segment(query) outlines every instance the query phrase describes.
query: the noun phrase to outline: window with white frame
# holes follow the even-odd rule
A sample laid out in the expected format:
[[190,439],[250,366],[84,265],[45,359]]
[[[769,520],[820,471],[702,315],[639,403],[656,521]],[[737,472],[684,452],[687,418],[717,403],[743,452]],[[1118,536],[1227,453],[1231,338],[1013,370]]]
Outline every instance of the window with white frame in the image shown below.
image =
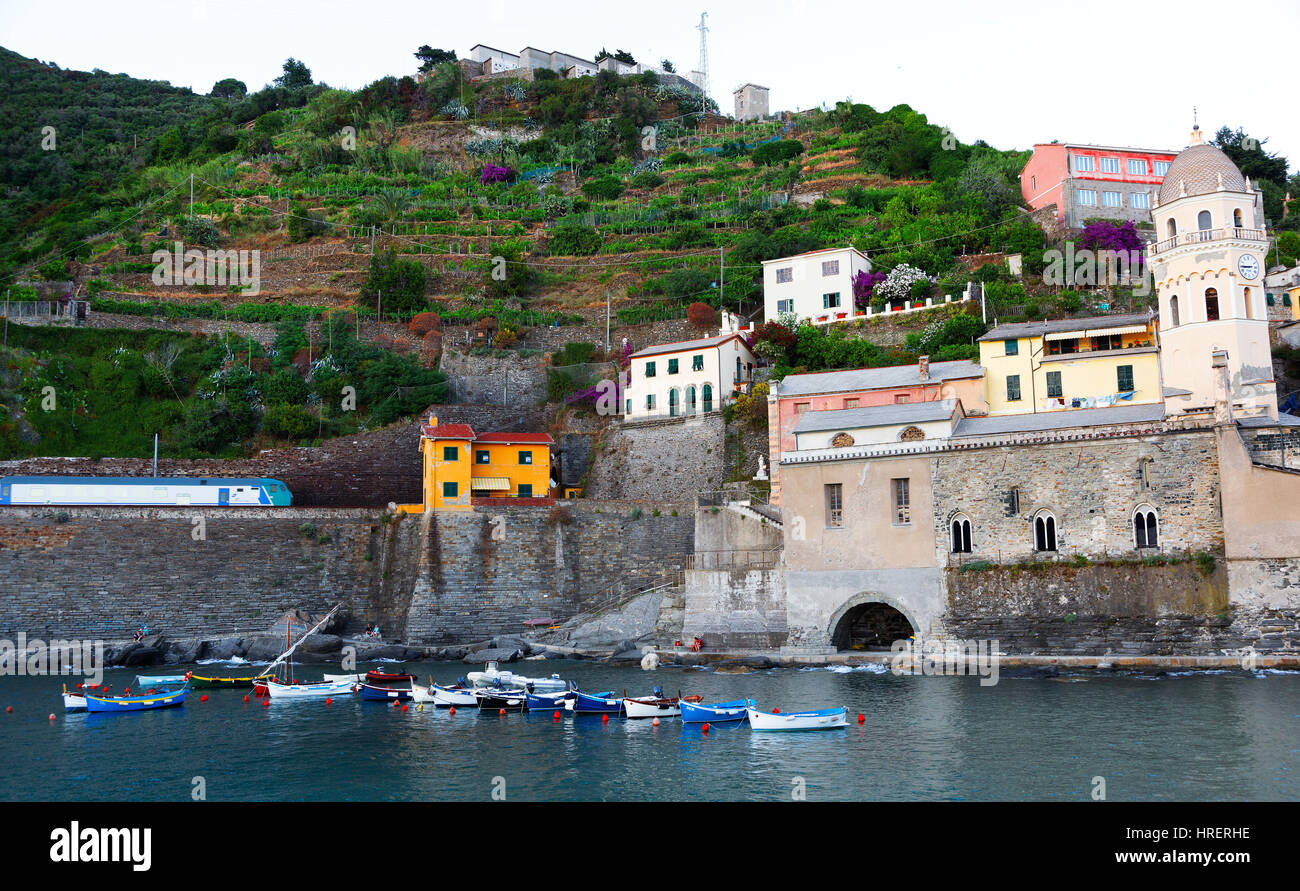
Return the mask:
[[1168,161],[1153,161],[1153,167],[1154,175],[1162,177],[1167,174],[1170,164]]
[[828,309],[837,308],[841,306],[840,292],[836,292],[834,293],[828,293],[823,295],[823,308]]
[[964,514],[959,514],[953,517],[950,528],[951,534],[951,551],[955,554],[966,554],[971,553],[971,522]]
[[777,312],[782,313],[793,312],[793,299],[777,300]]
[[1135,192],[1130,194],[1130,207],[1140,209],[1150,209],[1150,197],[1148,193],[1144,192]]
[[1076,156],[1075,161],[1075,169],[1079,172],[1090,172],[1094,169],[1093,162],[1093,158],[1089,156]]
[[1120,168],[1119,158],[1115,157],[1101,157],[1099,160],[1099,166],[1100,172],[1111,173],[1118,173]]
[[1134,540],[1136,548],[1154,548],[1159,547],[1159,540],[1158,517],[1155,509],[1148,505],[1144,504],[1136,508],[1133,515]]
[[1089,189],[1078,189],[1076,192],[1076,203],[1080,205],[1096,205],[1097,201],[1096,196],[1096,191]]
[[793,267],[784,267],[776,269],[776,283],[789,283],[793,281]]
[[827,261],[823,261],[821,265],[823,277],[834,276],[839,274],[839,260],[829,260]]
[[824,488],[826,513],[826,528],[838,528],[843,526],[842,501],[842,484],[826,484]]
[[1130,175],[1147,175],[1147,163],[1145,159],[1128,159],[1128,171]]
[[1122,204],[1120,192],[1116,191],[1102,191],[1102,205],[1109,207],[1121,207]]
[[1054,516],[1050,511],[1044,510],[1035,515],[1033,526],[1034,534],[1034,550],[1040,552],[1055,552],[1057,548],[1056,524]]
[[894,512],[894,525],[910,525],[910,478],[894,478],[892,483]]

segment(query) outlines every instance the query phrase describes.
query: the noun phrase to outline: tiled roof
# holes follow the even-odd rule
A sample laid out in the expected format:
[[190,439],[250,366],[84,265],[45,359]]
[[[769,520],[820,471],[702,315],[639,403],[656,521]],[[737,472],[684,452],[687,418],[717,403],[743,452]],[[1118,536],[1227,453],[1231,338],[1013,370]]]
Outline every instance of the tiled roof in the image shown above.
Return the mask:
[[522,432],[518,433],[500,432],[478,434],[475,441],[482,443],[497,443],[501,444],[518,443],[554,444],[555,440],[548,433],[540,433]]
[[979,341],[988,341],[1018,339],[1074,330],[1115,328],[1152,323],[1154,316],[1148,312],[1129,314],[1029,322],[1000,325],[978,338]]
[[964,360],[931,362],[928,381],[921,381],[917,364],[858,369],[787,376],[781,381],[777,391],[779,397],[795,396],[892,388],[941,382],[945,380],[983,377],[985,369],[977,363]]
[[1221,149],[1207,143],[1200,143],[1188,147],[1174,158],[1162,182],[1158,198],[1159,204],[1163,205],[1180,198],[1184,187],[1188,196],[1208,194],[1218,191],[1220,174],[1223,188],[1228,191],[1245,192],[1246,188],[1245,180],[1239,169]]
[[729,333],[708,338],[651,346],[632,354],[631,358],[635,358],[668,353],[684,352],[718,346],[732,339],[741,337],[738,333]]
[[950,399],[939,401],[883,405],[850,409],[819,411],[810,411],[803,414],[792,432],[803,433],[939,421],[949,419],[957,408],[958,400]]
[[1028,414],[981,417],[965,417],[958,422],[953,434],[954,438],[1011,433],[1055,430],[1067,428],[1161,421],[1166,417],[1163,403],[1150,404],[1128,405],[1091,409],[1060,410]]
[[434,439],[458,439],[475,440],[475,434],[471,426],[467,424],[448,423],[450,424],[440,424],[435,427],[422,424],[421,431],[423,436]]

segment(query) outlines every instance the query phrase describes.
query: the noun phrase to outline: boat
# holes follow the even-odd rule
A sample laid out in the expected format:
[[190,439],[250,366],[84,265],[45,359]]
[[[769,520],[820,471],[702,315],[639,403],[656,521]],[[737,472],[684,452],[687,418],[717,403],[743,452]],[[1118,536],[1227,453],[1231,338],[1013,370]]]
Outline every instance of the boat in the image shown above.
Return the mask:
[[756,701],[752,699],[743,699],[728,702],[706,705],[695,702],[684,701],[680,702],[680,715],[684,723],[721,723],[747,720],[747,708],[756,708]]
[[524,711],[527,706],[527,692],[521,689],[513,690],[480,690],[475,692],[478,699],[478,708],[482,711],[500,710],[515,711]]
[[365,673],[365,682],[374,684],[407,681],[414,681],[416,677],[414,674],[400,673],[389,673],[376,669],[371,669]]
[[410,701],[414,699],[414,692],[412,688],[395,688],[384,686],[379,686],[361,682],[358,686],[362,701]]
[[747,714],[751,729],[755,731],[776,731],[819,730],[843,728],[847,726],[847,707],[784,713],[772,713],[760,711],[753,707],[748,707]]
[[85,693],[76,691],[69,693],[65,684],[63,688],[62,696],[64,705],[66,711],[86,711],[87,707]]
[[[449,686],[442,686],[430,682],[429,686],[423,689],[437,707],[477,707],[480,701],[474,690],[460,684]],[[415,701],[429,701],[420,699],[418,693]],[[413,685],[414,690],[417,685]]]
[[292,699],[315,698],[349,695],[355,692],[358,685],[351,682],[328,682],[301,684],[297,683],[286,683],[274,678],[266,680],[267,693],[271,698]]
[[573,698],[573,694],[569,690],[550,693],[534,693],[530,692],[526,694],[528,711],[552,711],[567,708],[567,700]]
[[323,678],[325,682],[344,682],[356,684],[365,682],[365,674],[358,673],[352,674],[324,674]]
[[680,706],[681,701],[698,702],[703,698],[697,695],[682,698],[679,692],[678,697],[666,698],[661,688],[655,687],[652,695],[640,697],[627,697],[625,691],[623,701],[624,709],[628,718],[680,717],[681,713]]
[[530,678],[515,674],[507,670],[500,670],[496,661],[489,661],[482,672],[470,672],[467,677],[470,683],[475,687],[491,687],[498,684],[511,689],[517,688],[528,689],[538,693],[566,691],[568,684],[555,673],[547,678]]
[[136,679],[138,687],[150,687],[173,686],[186,683],[189,677],[188,673],[179,675],[137,675]]
[[230,688],[250,688],[264,681],[270,675],[261,675],[254,677],[207,677],[195,675],[191,673],[188,677],[189,686],[195,689]]
[[86,707],[89,712],[96,713],[137,711],[157,709],[183,705],[187,688],[150,695],[98,695],[90,693],[85,693]]
[[577,714],[613,714],[617,715],[623,713],[623,700],[612,691],[595,694],[587,694],[575,688],[571,691],[574,697],[566,702],[566,708]]

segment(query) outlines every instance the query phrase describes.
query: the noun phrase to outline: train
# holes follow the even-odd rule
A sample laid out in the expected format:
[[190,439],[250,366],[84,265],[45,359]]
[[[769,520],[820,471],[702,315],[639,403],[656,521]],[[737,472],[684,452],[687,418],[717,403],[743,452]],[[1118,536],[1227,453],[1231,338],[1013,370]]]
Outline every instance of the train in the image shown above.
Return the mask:
[[68,505],[93,506],[240,506],[286,507],[292,505],[292,492],[281,480],[266,478],[101,477],[50,476],[10,476],[0,478],[0,505],[27,506]]

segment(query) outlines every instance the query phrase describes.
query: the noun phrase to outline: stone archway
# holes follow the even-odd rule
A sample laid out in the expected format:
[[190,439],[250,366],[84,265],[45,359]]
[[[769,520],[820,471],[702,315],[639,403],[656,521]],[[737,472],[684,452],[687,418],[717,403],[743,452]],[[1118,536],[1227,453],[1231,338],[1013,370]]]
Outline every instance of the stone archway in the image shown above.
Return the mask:
[[837,650],[864,649],[889,650],[894,641],[905,639],[917,632],[918,625],[906,612],[877,595],[865,594],[851,599],[833,614],[828,625],[828,633],[832,644]]

